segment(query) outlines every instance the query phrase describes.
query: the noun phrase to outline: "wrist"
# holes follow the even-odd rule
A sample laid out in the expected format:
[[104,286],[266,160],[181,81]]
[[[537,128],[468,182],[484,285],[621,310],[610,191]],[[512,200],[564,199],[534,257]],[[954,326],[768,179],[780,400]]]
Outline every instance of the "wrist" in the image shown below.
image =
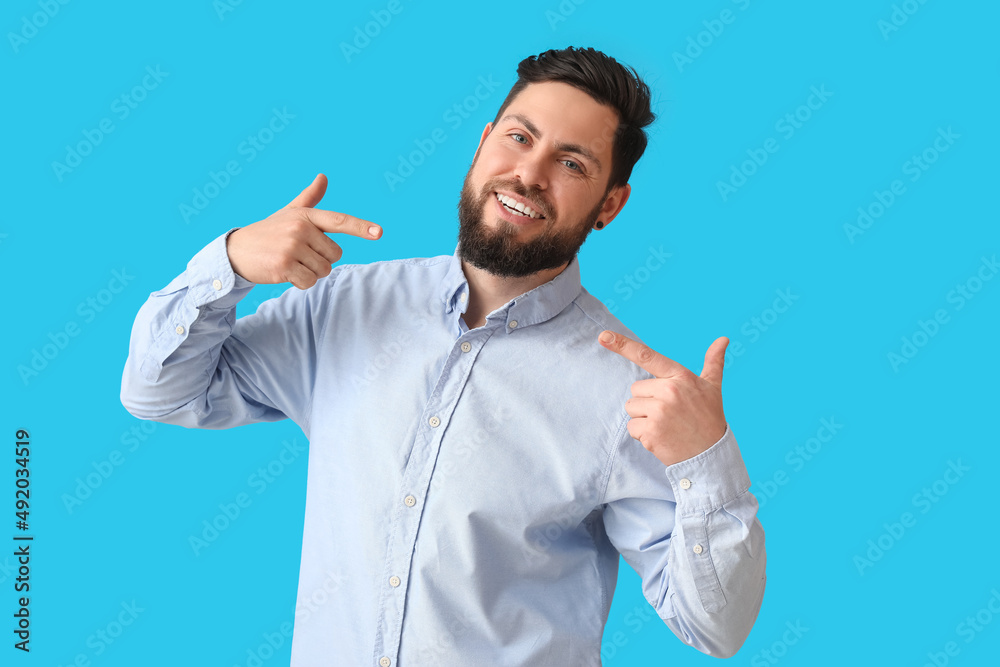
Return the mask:
[[226,255],[231,269],[236,276],[241,279],[248,282],[252,282],[239,272],[237,268],[237,264],[234,260],[232,250],[231,242],[230,240],[234,233],[239,232],[242,228],[240,227],[236,227],[228,231],[225,236],[225,243]]

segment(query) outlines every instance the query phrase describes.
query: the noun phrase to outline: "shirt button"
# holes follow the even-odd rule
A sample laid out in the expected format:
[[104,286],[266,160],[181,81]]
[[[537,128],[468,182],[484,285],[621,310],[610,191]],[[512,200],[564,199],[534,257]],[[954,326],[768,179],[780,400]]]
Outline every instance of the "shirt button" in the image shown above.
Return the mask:
[[696,544],[693,548],[693,552],[696,554],[700,554],[703,552],[703,548],[700,544]]
[[379,663],[381,667],[389,667],[391,663],[391,660],[387,657],[384,657],[380,658]]
[[460,301],[465,302],[466,298],[467,300],[467,296],[466,292],[463,291],[460,295],[459,297]]
[[216,279],[217,280],[213,280],[212,285],[215,290],[218,291],[222,289],[222,283],[220,280]]
[[184,334],[185,330],[186,329],[182,326],[178,325],[175,330],[177,334],[181,334],[180,335]]
[[440,419],[436,416],[432,416],[429,420],[428,424],[432,427],[438,427],[440,423]]
[[415,497],[413,495],[409,495],[404,498],[404,504],[409,507],[413,507],[415,505],[416,501]]
[[510,329],[511,328],[512,329],[517,327],[518,323],[516,320],[511,320],[508,325]]
[[392,576],[389,580],[389,584],[393,587],[398,587],[401,583],[399,578],[396,576]]
[[472,348],[471,344],[468,342],[463,342],[461,345],[461,349],[463,353],[465,353],[469,352]]
[[681,488],[686,490],[690,488],[692,483],[689,479],[685,478],[682,478],[679,483]]

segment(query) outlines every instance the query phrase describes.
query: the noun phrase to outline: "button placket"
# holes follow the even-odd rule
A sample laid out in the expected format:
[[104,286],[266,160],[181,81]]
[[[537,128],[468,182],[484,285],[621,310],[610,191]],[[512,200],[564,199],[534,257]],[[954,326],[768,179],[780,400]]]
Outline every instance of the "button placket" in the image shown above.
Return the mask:
[[445,425],[465,387],[475,361],[476,354],[465,355],[465,346],[469,352],[480,350],[479,345],[464,340],[457,346],[464,354],[450,354],[424,409],[424,425],[420,427],[402,479],[403,505],[393,522],[384,575],[389,585],[384,587],[380,596],[383,607],[378,619],[380,635],[374,647],[376,656],[384,652],[391,654],[398,649],[401,616],[407,597],[408,583],[401,578],[410,572],[415,544],[419,534],[424,505],[417,503],[417,499],[426,492],[434,473],[434,464],[444,436]]

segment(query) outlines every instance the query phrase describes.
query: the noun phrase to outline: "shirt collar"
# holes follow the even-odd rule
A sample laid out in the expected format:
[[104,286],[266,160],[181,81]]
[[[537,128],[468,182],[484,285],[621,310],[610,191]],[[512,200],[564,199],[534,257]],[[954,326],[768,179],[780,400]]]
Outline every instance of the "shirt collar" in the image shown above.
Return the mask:
[[[504,322],[506,333],[548,320],[564,310],[579,294],[582,288],[578,258],[574,257],[563,271],[553,279],[511,300],[487,316],[487,326],[492,321]],[[462,300],[468,298],[468,281],[463,271],[457,245],[449,261],[449,267],[439,286],[439,295],[448,313],[458,308],[461,313],[466,311],[466,303]]]

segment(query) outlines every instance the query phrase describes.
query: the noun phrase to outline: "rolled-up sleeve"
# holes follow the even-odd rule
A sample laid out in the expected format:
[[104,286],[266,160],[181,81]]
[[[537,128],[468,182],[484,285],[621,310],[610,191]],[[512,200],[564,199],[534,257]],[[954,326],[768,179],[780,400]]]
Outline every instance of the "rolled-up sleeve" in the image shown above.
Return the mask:
[[749,491],[750,479],[735,439],[728,426],[722,438],[701,454],[667,467],[628,434],[623,422],[605,493],[604,523],[609,539],[641,578],[644,596],[671,630],[685,643],[706,654],[721,657],[732,657],[746,640],[759,612],[766,580],[764,533],[757,516],[758,502]]

